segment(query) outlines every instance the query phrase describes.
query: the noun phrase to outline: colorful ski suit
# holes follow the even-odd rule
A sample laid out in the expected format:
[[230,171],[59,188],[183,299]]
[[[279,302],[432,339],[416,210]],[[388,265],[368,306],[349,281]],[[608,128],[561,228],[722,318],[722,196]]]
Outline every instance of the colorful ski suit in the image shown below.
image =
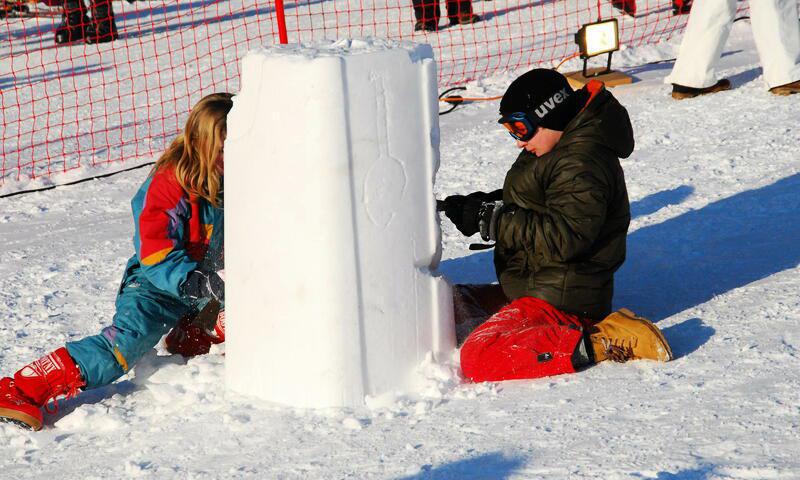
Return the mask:
[[140,188],[131,202],[135,226],[134,243],[135,255],[128,261],[116,301],[116,310],[112,325],[103,329],[100,334],[67,343],[67,351],[80,367],[87,389],[100,387],[111,383],[123,375],[175,325],[181,317],[197,309],[197,302],[181,297],[180,288],[190,272],[200,267],[209,270],[222,269],[222,248],[224,244],[223,221],[224,216],[222,208],[215,208],[203,199],[192,198],[180,187],[173,169],[167,168],[150,175]]

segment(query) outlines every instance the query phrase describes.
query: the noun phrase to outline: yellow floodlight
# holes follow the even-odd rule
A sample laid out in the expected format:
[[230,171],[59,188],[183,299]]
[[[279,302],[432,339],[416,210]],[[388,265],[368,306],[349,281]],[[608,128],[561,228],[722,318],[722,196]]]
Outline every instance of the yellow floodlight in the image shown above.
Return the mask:
[[584,61],[582,74],[587,77],[587,62],[589,58],[606,53],[608,53],[608,60],[606,70],[597,72],[593,76],[599,75],[611,72],[611,59],[613,52],[619,50],[619,32],[617,19],[611,19],[583,25],[575,36],[575,42],[579,45],[580,56]]

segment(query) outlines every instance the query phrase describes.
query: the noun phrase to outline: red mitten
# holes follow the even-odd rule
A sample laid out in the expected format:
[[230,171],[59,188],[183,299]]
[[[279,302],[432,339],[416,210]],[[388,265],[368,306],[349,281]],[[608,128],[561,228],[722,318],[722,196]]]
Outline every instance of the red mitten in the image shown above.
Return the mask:
[[174,328],[170,331],[165,340],[167,351],[173,354],[179,354],[185,357],[191,357],[208,353],[212,344],[218,344],[224,342],[225,337],[224,314],[224,310],[220,310],[212,332],[208,332],[198,324],[194,322],[194,318],[188,316],[182,318]]

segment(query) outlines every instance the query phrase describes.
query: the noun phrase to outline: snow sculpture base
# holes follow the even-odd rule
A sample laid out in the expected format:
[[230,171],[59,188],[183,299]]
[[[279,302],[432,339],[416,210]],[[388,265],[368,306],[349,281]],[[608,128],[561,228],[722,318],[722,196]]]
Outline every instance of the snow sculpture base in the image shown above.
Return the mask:
[[365,395],[414,390],[413,371],[428,352],[449,353],[455,346],[451,290],[443,278],[435,274],[441,256],[441,241],[432,186],[438,164],[438,112],[435,64],[430,46],[377,40],[347,41],[311,46],[281,46],[249,52],[242,62],[241,90],[228,117],[228,134],[225,147],[226,273],[226,374],[228,387],[237,392],[298,407],[362,406]]

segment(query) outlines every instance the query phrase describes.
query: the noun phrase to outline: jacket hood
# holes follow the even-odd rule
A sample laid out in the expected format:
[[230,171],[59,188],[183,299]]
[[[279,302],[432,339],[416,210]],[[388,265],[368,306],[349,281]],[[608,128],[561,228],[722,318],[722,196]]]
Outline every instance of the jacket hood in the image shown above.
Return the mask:
[[583,109],[566,127],[561,141],[567,144],[589,142],[600,144],[614,151],[619,158],[627,158],[633,152],[634,146],[633,130],[627,111],[605,87],[602,82],[592,81],[583,88],[589,92],[589,99]]

